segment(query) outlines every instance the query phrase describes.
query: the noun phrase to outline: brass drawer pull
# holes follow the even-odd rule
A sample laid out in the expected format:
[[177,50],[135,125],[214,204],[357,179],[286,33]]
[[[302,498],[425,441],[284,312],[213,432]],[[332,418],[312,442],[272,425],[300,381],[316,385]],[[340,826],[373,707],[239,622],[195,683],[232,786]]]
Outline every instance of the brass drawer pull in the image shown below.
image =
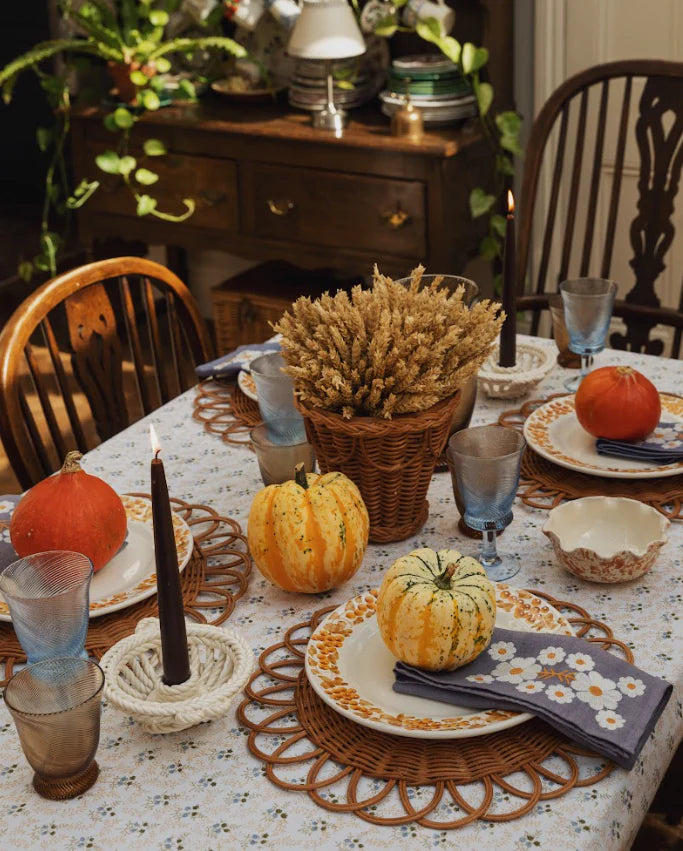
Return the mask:
[[273,215],[280,216],[286,216],[293,210],[295,206],[293,202],[286,199],[282,200],[282,199],[275,200],[267,199],[267,204],[270,211]]
[[198,193],[203,202],[208,206],[214,206],[225,200],[226,196],[224,192],[215,190],[203,189]]
[[400,202],[398,202],[395,209],[383,212],[381,216],[386,225],[393,230],[399,230],[411,222],[411,216],[401,208]]

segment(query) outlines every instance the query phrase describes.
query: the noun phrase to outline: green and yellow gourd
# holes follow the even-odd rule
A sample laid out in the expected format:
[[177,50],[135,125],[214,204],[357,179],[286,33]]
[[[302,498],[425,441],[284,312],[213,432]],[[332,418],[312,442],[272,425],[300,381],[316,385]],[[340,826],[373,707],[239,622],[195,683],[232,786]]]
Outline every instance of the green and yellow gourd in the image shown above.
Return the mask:
[[377,618],[380,634],[391,653],[405,663],[429,670],[452,670],[467,664],[479,655],[490,643],[496,616],[495,589],[480,563],[455,551],[423,548],[397,559],[385,574],[377,601]]
[[323,475],[305,474],[302,464],[297,466],[296,479],[264,488],[253,499],[248,522],[248,544],[255,563],[264,576],[283,590],[316,593],[336,587],[350,578],[360,566],[368,542],[369,526],[368,512],[356,485],[341,472],[330,472]]

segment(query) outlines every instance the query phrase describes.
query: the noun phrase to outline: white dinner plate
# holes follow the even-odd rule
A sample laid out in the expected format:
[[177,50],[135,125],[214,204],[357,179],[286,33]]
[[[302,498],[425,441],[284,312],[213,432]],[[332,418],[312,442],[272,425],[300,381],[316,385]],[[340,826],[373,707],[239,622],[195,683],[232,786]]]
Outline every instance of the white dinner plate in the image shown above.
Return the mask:
[[[125,608],[149,597],[156,593],[156,580],[151,500],[145,498],[121,495],[127,516],[128,534],[125,544],[113,558],[93,576],[90,587],[90,618],[98,617]],[[177,513],[173,511],[173,523],[178,559],[179,572],[182,572],[189,562],[193,547],[193,537],[189,526]],[[0,595],[0,621],[12,622],[7,605]]]
[[[354,722],[383,732],[417,738],[450,739],[480,736],[519,725],[531,718],[530,714],[494,709],[473,709],[399,693],[393,691],[395,658],[382,641],[376,621],[377,589],[356,597],[332,611],[313,633],[306,648],[305,667],[309,681],[319,697],[333,709]],[[569,622],[547,602],[529,592],[500,583],[493,583],[496,587],[496,625],[503,628],[573,635]]]
[[[530,414],[524,424],[524,436],[529,446],[541,456],[562,467],[590,475],[615,478],[645,479],[674,476],[683,473],[683,462],[665,465],[656,465],[646,462],[600,455],[596,449],[596,439],[582,428],[575,414],[575,395],[549,400]],[[662,420],[683,423],[683,397],[661,393]]]
[[237,380],[238,385],[245,395],[255,401],[258,401],[255,381],[250,373],[243,370],[241,370],[238,375]]

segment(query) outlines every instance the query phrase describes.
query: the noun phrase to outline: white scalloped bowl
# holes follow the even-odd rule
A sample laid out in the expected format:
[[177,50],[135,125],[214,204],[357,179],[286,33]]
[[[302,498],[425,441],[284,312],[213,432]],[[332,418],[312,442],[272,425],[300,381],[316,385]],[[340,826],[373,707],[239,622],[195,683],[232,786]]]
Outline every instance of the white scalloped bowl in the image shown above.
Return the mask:
[[653,565],[661,548],[668,540],[665,533],[670,521],[655,509],[639,501],[626,498],[597,496],[581,498],[564,503],[552,509],[542,530],[552,542],[559,562],[571,573],[586,580],[603,583],[613,583],[629,581],[644,575]]

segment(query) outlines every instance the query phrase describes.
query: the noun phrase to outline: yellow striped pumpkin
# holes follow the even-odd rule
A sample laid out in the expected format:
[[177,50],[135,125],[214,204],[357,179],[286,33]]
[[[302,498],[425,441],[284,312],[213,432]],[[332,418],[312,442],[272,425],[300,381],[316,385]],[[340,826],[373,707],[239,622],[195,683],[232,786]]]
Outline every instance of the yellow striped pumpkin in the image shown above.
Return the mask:
[[384,576],[377,602],[377,618],[380,634],[391,653],[405,663],[430,670],[452,670],[471,662],[489,645],[494,628],[496,611],[495,589],[480,563],[453,550],[436,551],[423,547],[395,561]]
[[295,480],[269,486],[260,491],[253,500],[248,521],[248,543],[254,561],[265,577],[283,590],[316,593],[336,587],[350,578],[360,566],[368,542],[369,526],[368,512],[356,485],[341,472],[331,472],[323,475],[307,474],[300,469]]

